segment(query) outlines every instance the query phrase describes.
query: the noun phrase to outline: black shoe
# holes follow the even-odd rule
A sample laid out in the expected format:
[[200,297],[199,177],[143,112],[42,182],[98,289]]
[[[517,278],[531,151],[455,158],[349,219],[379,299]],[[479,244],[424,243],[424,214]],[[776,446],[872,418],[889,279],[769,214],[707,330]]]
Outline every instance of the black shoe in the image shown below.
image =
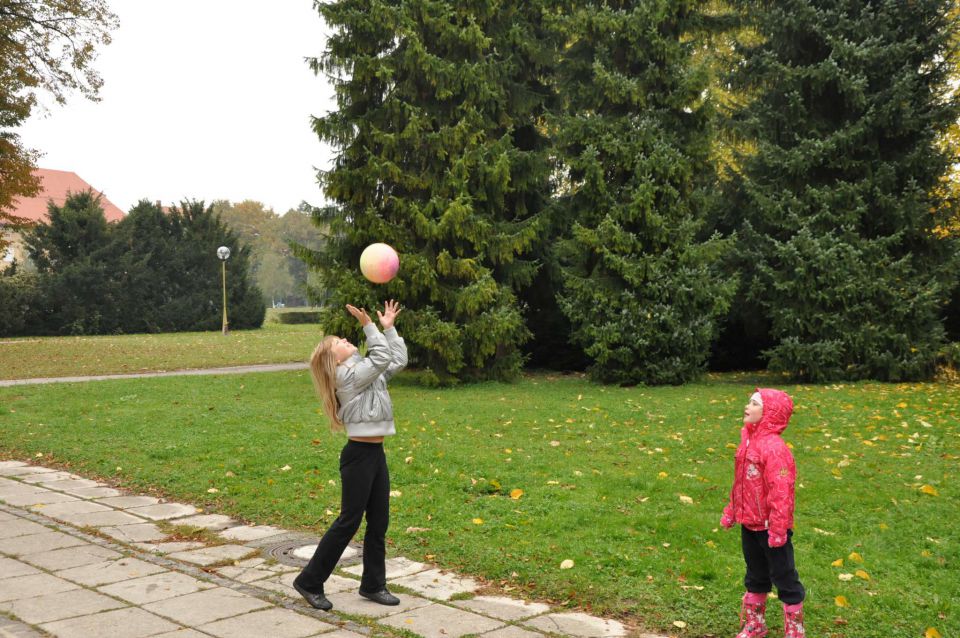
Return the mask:
[[297,580],[294,580],[293,585],[294,589],[301,594],[306,601],[314,608],[324,611],[330,611],[333,607],[332,603],[326,598],[322,590],[318,593],[310,592],[298,584]]
[[397,605],[401,602],[397,597],[393,595],[384,587],[380,590],[375,592],[365,592],[363,589],[359,590],[360,595],[370,600],[379,604],[393,606]]

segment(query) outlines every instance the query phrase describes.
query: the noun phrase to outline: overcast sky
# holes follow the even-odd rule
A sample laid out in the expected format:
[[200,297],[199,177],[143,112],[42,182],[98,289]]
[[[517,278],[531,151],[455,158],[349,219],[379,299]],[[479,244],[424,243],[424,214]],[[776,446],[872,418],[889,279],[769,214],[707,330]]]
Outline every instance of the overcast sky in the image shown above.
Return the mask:
[[332,89],[323,77],[315,76],[302,59],[322,53],[325,27],[309,0],[108,0],[121,22],[110,45],[102,49],[96,65],[104,81],[100,102],[93,103],[74,93],[63,108],[46,100],[47,113],[36,113],[20,130],[24,144],[41,152],[39,167],[75,172],[127,213],[140,198],[167,204],[186,198],[200,199],[257,200],[281,214],[304,200],[316,205],[322,201],[314,167],[327,167],[330,153],[311,130],[309,118],[333,109]]

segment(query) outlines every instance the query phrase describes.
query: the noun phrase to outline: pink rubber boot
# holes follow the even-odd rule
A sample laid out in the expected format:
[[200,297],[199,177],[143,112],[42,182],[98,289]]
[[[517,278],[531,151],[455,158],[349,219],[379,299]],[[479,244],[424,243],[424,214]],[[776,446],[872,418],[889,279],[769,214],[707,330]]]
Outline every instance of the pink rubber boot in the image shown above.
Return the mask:
[[766,603],[767,593],[756,593],[746,592],[743,597],[740,616],[740,631],[735,638],[761,638],[767,635],[768,631],[765,620]]
[[803,618],[803,602],[791,605],[784,604],[784,630],[785,638],[805,638],[805,632]]

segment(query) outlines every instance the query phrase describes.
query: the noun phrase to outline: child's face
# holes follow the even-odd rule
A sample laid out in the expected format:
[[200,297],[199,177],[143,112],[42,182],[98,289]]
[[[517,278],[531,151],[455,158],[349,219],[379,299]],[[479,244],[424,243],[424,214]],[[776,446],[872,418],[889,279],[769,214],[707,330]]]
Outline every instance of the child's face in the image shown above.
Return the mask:
[[763,407],[756,395],[753,395],[745,407],[744,414],[744,424],[753,424],[757,423],[762,419]]
[[338,339],[331,348],[331,352],[338,364],[351,357],[358,349],[345,338],[338,338]]

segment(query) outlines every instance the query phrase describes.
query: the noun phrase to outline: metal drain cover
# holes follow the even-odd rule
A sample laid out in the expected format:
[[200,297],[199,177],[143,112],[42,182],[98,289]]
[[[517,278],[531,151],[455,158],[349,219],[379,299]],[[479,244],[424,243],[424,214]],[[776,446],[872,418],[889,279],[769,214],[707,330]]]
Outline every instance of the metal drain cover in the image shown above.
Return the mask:
[[[319,539],[300,538],[281,542],[266,546],[261,548],[262,555],[266,558],[272,558],[282,564],[297,567],[304,567],[312,557],[316,549]],[[362,548],[352,544],[347,546],[339,562],[341,566],[357,563],[362,557]]]

